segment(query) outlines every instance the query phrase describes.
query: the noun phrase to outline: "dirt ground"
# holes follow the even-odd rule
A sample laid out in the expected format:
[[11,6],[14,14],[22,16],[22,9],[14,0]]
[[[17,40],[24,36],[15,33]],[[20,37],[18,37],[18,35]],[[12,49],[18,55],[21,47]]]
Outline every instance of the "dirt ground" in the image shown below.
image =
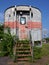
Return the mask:
[[46,57],[43,57],[35,62],[33,63],[26,62],[25,64],[24,62],[18,63],[13,63],[13,60],[9,58],[11,57],[0,57],[0,65],[49,65],[49,56],[44,56]]

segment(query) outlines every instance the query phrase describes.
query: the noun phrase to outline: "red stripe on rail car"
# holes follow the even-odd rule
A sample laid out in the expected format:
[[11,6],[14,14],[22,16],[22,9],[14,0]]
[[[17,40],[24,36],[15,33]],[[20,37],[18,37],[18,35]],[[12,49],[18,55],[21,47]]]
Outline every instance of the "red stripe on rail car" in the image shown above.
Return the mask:
[[28,27],[29,29],[36,28],[42,28],[42,23],[40,22],[28,22]]
[[[21,25],[20,23],[16,22],[4,22],[5,27],[16,28],[18,27],[24,29],[26,25]],[[27,26],[29,29],[36,28],[42,28],[42,26],[41,22],[33,22],[29,21],[27,24]]]
[[6,27],[15,28],[19,26],[18,22],[4,22],[4,27]]

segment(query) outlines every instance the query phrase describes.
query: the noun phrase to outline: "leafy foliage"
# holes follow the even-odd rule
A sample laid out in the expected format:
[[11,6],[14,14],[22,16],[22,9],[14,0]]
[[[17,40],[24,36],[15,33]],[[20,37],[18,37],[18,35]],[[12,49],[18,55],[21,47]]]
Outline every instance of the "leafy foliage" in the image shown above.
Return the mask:
[[45,38],[47,44],[48,42],[49,44],[49,38]]
[[[13,37],[9,34],[4,34],[3,39],[0,44],[0,49],[2,52],[6,51],[8,52],[6,53],[10,55],[12,53],[13,45]],[[5,53],[5,55],[6,55],[6,54]]]
[[40,59],[42,56],[41,52],[41,48],[39,47],[33,47],[33,58],[36,59]]
[[0,25],[0,39],[3,38],[4,28],[4,26],[2,25]]
[[[10,33],[4,33],[4,27],[3,26],[0,26],[0,56],[4,56],[4,55],[11,55],[13,53],[13,36],[12,37]],[[8,28],[8,29],[10,29]],[[9,31],[9,30],[8,31]]]

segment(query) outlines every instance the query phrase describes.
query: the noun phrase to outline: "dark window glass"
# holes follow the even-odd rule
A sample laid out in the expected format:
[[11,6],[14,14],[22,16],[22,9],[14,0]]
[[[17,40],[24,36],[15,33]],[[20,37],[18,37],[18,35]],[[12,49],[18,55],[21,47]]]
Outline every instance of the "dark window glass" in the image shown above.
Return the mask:
[[31,11],[31,18],[33,18],[33,13]]
[[15,16],[15,12],[13,12],[14,17]]
[[10,17],[11,17],[10,13],[9,16]]
[[31,13],[28,11],[17,11],[17,15],[21,15],[20,12],[22,12],[22,15],[29,15]]

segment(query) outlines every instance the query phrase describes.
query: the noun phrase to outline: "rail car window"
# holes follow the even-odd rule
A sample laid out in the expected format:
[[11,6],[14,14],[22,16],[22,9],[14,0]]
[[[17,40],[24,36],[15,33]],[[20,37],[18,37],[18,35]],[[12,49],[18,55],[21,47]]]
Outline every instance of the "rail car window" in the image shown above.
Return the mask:
[[25,17],[21,17],[20,20],[20,24],[26,24],[26,18]]
[[21,15],[20,12],[22,12],[22,15],[29,15],[31,13],[28,11],[17,11],[17,15]]
[[33,18],[33,13],[31,11],[31,18]]
[[10,13],[9,16],[10,17],[11,17]]
[[15,16],[15,12],[13,12],[14,17]]

